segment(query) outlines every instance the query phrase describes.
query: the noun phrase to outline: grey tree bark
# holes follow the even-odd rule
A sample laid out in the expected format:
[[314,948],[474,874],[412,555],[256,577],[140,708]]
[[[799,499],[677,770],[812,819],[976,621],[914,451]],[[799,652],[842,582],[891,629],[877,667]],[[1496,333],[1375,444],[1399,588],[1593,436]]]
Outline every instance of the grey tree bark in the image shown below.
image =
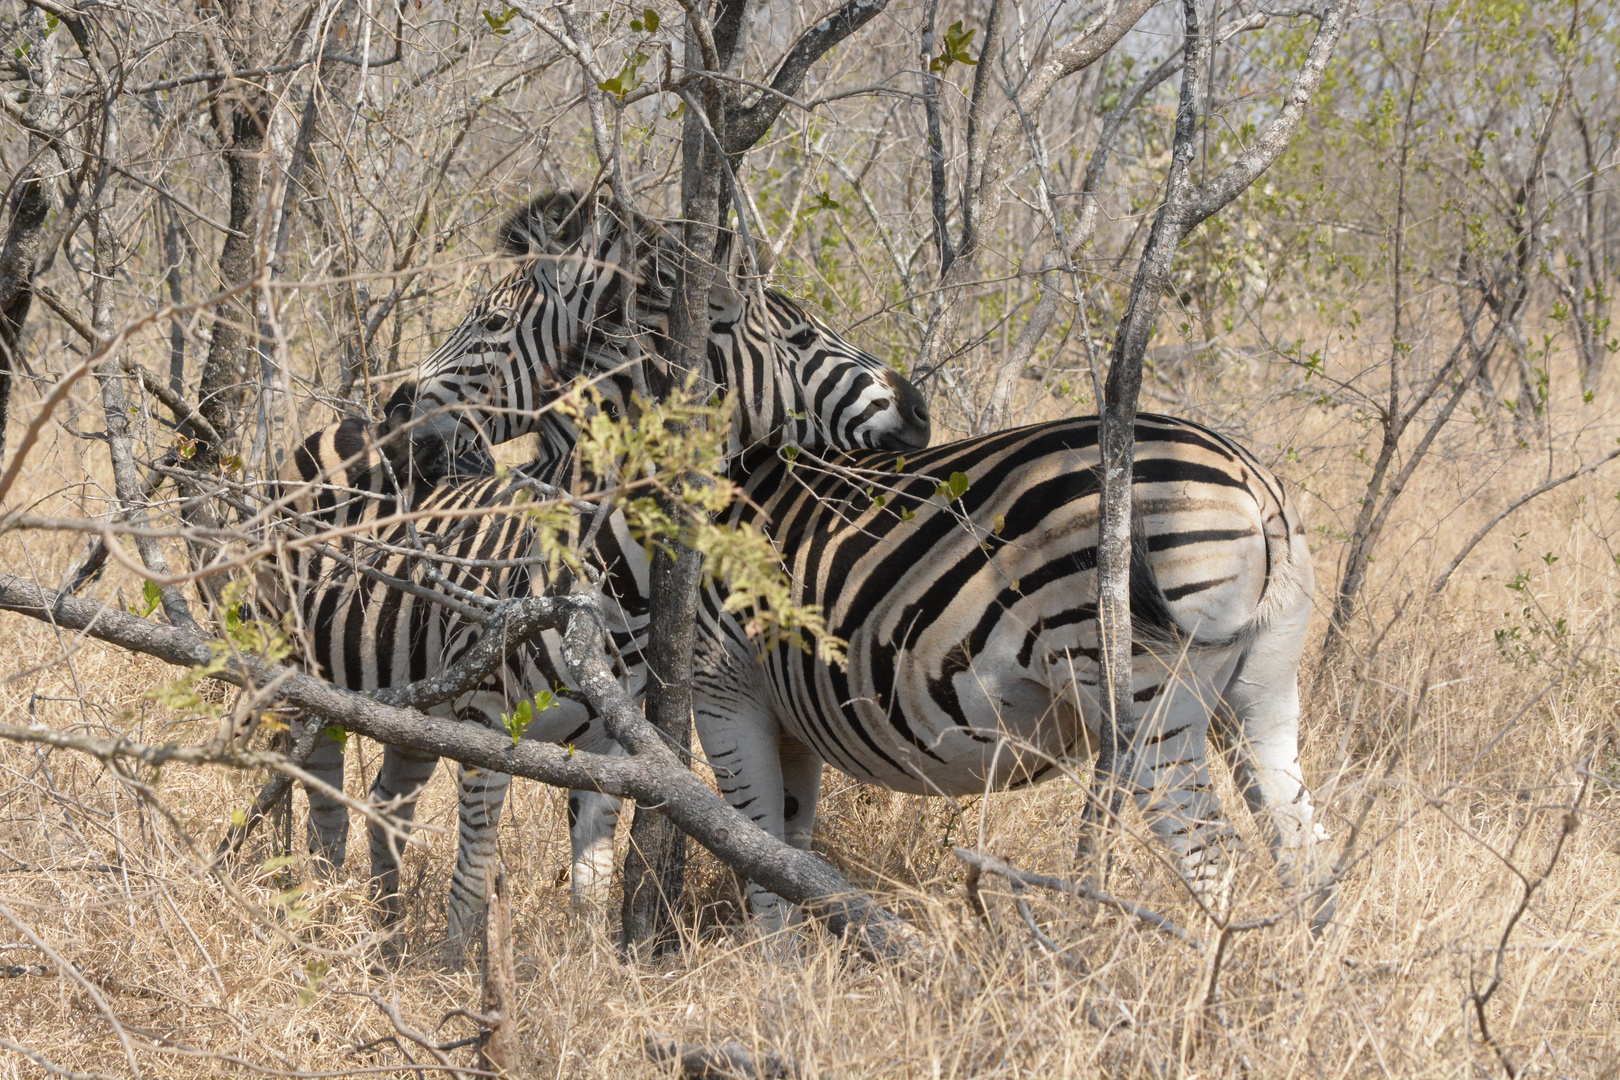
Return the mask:
[[[226,288],[248,281],[257,273],[263,170],[262,154],[269,125],[270,98],[263,86],[245,79],[229,78],[216,83],[210,117],[222,145],[222,155],[229,186],[229,228],[217,261],[220,287]],[[235,438],[245,397],[247,375],[245,350],[248,328],[256,327],[255,304],[250,294],[218,306],[211,323],[209,347],[199,381],[198,408],[222,439],[203,441],[189,463],[198,472],[213,471],[224,456],[224,442]],[[224,37],[224,55],[219,58],[221,70],[247,70],[259,67],[266,52],[262,15],[255,0],[221,0],[219,28]]]
[[[889,0],[854,0],[801,34],[782,59],[770,84],[774,93],[763,93],[746,106],[723,79],[701,77],[704,72],[735,75],[746,52],[746,35],[755,10],[752,0],[718,0],[712,21],[708,4],[683,2],[688,18],[682,79],[697,82],[684,122],[682,154],[682,250],[668,338],[670,382],[678,386],[700,364],[707,346],[709,292],[717,274],[725,273],[727,207],[734,194],[727,186],[741,157],[768,132],[811,68],[827,51],[882,13]],[[672,552],[657,553],[652,568],[647,712],[653,726],[669,744],[685,751],[690,748],[692,659],[702,563],[700,555],[678,544]],[[677,824],[637,807],[625,866],[621,940],[625,948],[649,944],[657,951],[674,942],[674,906],[684,887],[685,841]],[[681,515],[686,510],[673,505],[666,509]]]
[[29,70],[31,99],[22,121],[28,130],[28,157],[16,179],[11,211],[0,256],[0,460],[5,456],[5,439],[14,374],[21,364],[22,337],[34,295],[34,275],[44,254],[47,219],[61,201],[54,184],[49,180],[56,154],[56,141],[62,135],[62,119],[56,79],[55,43],[45,23],[46,13],[31,6],[24,15],[29,57],[35,62]]

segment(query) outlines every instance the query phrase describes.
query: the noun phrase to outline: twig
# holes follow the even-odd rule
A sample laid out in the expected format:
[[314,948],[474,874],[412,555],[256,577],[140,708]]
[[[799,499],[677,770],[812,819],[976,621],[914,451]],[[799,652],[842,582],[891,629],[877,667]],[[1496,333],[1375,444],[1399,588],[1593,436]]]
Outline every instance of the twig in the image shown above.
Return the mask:
[[1476,532],[1460,550],[1442,573],[1435,578],[1430,590],[1431,596],[1443,591],[1451,576],[1476,546],[1504,519],[1522,506],[1543,494],[1595,470],[1620,456],[1620,449],[1615,449],[1596,461],[1586,464],[1563,476],[1549,481],[1509,503]]
[[1141,920],[1160,932],[1185,944],[1201,955],[1206,951],[1205,943],[1180,927],[1170,919],[1134,902],[1118,899],[1086,884],[1019,870],[1001,858],[971,849],[953,847],[953,854],[978,871],[998,875],[1018,886],[1033,886],[1069,895],[1110,907]]
[[69,1080],[119,1080],[109,1074],[75,1072],[54,1064],[37,1051],[4,1038],[0,1036],[0,1048],[8,1049],[26,1056],[51,1075]]
[[75,966],[65,960],[45,941],[37,935],[12,912],[4,903],[0,903],[0,917],[4,917],[61,971],[84,989],[98,1010],[110,1025],[121,1042],[133,1075],[138,1080],[141,1074],[129,1036],[106,1000],[95,986],[89,982]]

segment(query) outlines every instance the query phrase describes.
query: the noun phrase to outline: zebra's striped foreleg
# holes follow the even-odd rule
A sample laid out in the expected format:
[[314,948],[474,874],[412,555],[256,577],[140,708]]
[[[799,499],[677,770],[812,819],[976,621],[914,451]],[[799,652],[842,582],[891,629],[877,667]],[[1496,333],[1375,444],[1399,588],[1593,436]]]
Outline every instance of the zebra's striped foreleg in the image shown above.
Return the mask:
[[512,780],[509,775],[461,763],[458,772],[459,802],[458,852],[449,890],[445,955],[450,966],[459,968],[469,946],[481,936],[487,907],[486,868],[497,856],[497,830],[501,813]]
[[819,799],[820,786],[824,765],[823,760],[802,742],[783,736],[779,753],[784,792],[783,802],[784,840],[792,846],[801,850],[810,850]]
[[1313,806],[1298,757],[1299,700],[1297,672],[1306,639],[1311,604],[1307,593],[1292,611],[1270,621],[1249,643],[1222,695],[1223,705],[1234,721],[1227,733],[1235,780],[1258,820],[1277,861],[1279,875],[1286,888],[1310,887],[1319,891],[1312,909],[1312,929],[1319,933],[1333,917],[1334,899],[1327,880],[1328,868],[1315,857],[1315,845],[1327,835],[1313,819]]
[[[615,862],[614,841],[621,799],[590,790],[571,790],[568,797],[568,816],[572,855],[570,878],[572,901],[577,910],[594,917],[606,912]],[[623,753],[616,744],[610,744],[603,750],[610,754]]]
[[1197,896],[1220,912],[1226,907],[1227,873],[1237,839],[1211,783],[1207,758],[1207,739],[1212,709],[1219,697],[1215,688],[1184,667],[1163,671],[1164,682],[1150,702],[1138,732],[1130,759],[1134,766],[1129,789],[1151,830],[1172,854],[1179,872]]
[[381,766],[370,792],[371,803],[381,807],[394,822],[392,831],[373,821],[369,828],[372,886],[381,908],[385,924],[396,922],[402,913],[399,892],[399,845],[401,834],[408,834],[416,811],[417,799],[431,776],[438,760],[436,756],[421,754],[386,745]]
[[[348,809],[342,802],[314,788],[305,787],[308,804],[307,831],[308,852],[313,856],[314,869],[319,876],[330,879],[340,876],[345,862],[349,824]],[[307,772],[337,791],[342,791],[344,780],[344,744],[325,731],[316,736],[316,744],[304,767]]]

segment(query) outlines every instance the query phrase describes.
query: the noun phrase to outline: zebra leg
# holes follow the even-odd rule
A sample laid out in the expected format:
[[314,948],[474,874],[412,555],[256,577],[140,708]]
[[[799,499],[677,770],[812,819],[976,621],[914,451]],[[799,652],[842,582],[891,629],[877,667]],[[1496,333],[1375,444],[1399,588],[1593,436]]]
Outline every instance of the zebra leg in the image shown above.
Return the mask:
[[[332,879],[339,876],[345,863],[349,824],[348,809],[341,801],[306,785],[308,812],[306,827],[308,850],[313,857],[315,871],[321,878]],[[335,790],[342,791],[344,781],[344,744],[324,732],[316,736],[315,746],[304,768],[308,772]],[[315,723],[313,717],[304,722]]]
[[501,813],[511,782],[511,776],[461,763],[458,770],[459,818],[457,859],[451,881],[447,909],[446,962],[453,967],[461,966],[470,945],[482,936],[487,906],[486,867],[497,858],[497,830]]
[[385,746],[382,765],[370,791],[371,803],[389,808],[386,812],[393,820],[398,833],[385,829],[374,821],[370,826],[370,853],[374,894],[380,903],[385,924],[396,922],[402,913],[399,892],[399,833],[408,834],[416,811],[416,801],[437,763],[437,757]]
[[[572,903],[577,910],[595,916],[607,912],[615,860],[614,841],[621,799],[590,790],[570,790],[568,798],[568,817],[572,854],[570,879]],[[614,743],[603,751],[623,753]]]
[[1218,911],[1225,907],[1229,857],[1237,839],[1210,781],[1206,747],[1212,709],[1218,698],[1217,691],[1182,664],[1175,670],[1163,670],[1164,681],[1139,728],[1131,756],[1135,764],[1128,787],[1152,831],[1174,856],[1178,871],[1198,897]]
[[[706,758],[713,767],[719,790],[728,803],[777,839],[784,839],[786,790],[780,744],[780,732],[763,701],[751,695],[729,696],[725,703],[705,700],[701,692],[695,694],[694,709],[697,728]],[[747,887],[748,899],[761,931],[770,935],[797,921],[795,906],[750,881]],[[798,766],[797,819],[807,822],[813,820],[814,802],[802,793],[807,764]],[[809,826],[798,825],[801,842],[808,845]],[[819,761],[814,764],[819,777]]]
[[1222,694],[1223,708],[1235,721],[1226,732],[1236,782],[1264,832],[1275,857],[1283,884],[1291,889],[1307,886],[1318,890],[1312,912],[1312,929],[1319,934],[1332,919],[1334,900],[1329,867],[1316,865],[1314,846],[1327,835],[1313,820],[1313,807],[1298,758],[1299,699],[1297,671],[1306,640],[1310,603],[1308,594],[1289,613],[1269,621],[1248,644]]
[[782,738],[779,755],[784,789],[783,809],[784,827],[784,840],[799,850],[810,850],[819,797],[820,786],[824,765],[822,759],[806,745],[793,739]]

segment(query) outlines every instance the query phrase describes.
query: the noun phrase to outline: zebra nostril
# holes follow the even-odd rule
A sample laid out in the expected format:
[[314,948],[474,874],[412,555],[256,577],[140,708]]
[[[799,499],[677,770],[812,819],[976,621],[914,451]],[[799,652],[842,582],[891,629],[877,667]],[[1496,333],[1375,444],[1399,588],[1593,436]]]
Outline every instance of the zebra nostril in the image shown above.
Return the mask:
[[925,403],[918,403],[913,406],[912,413],[913,419],[920,423],[928,423],[930,419],[929,411]]

